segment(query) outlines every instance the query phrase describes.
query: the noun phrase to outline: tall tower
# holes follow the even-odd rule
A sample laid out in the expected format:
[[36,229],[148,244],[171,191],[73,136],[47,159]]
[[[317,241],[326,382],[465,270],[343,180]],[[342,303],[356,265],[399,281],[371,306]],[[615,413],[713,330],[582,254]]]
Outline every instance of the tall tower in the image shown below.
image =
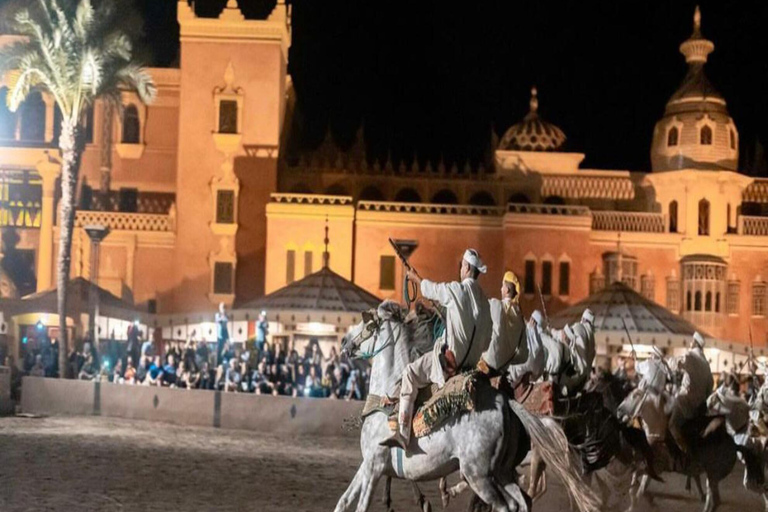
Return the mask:
[[218,18],[198,18],[186,0],[179,0],[177,14],[181,36],[181,70],[177,191],[177,233],[174,272],[174,309],[189,311],[209,310],[218,302],[233,303],[235,298],[247,300],[263,293],[266,233],[265,207],[271,193],[276,190],[278,148],[284,105],[288,48],[290,44],[289,19],[285,3],[281,0],[268,20],[246,20],[234,0],[229,0]]
[[701,35],[701,13],[697,5],[694,15],[693,33],[679,48],[688,65],[688,70],[682,83],[667,103],[664,115],[656,124],[651,147],[651,162],[653,172],[685,169],[718,170],[737,170],[738,160],[738,132],[727,110],[725,100],[709,81],[704,70],[708,56],[715,48],[714,44]]

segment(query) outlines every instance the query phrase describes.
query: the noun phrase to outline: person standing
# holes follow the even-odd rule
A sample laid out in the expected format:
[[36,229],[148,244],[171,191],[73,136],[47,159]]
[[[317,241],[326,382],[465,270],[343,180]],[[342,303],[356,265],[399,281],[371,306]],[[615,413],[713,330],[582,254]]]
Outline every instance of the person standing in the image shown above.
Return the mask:
[[226,312],[224,303],[223,302],[219,304],[219,309],[215,316],[215,321],[217,328],[217,345],[216,362],[217,366],[222,364],[222,354],[225,345],[229,340],[228,326],[229,318]]
[[269,325],[266,319],[266,314],[263,310],[259,315],[256,327],[256,348],[258,352],[257,356],[257,360],[260,360],[264,351],[267,339],[267,335],[269,334]]
[[392,436],[379,443],[384,446],[401,448],[407,452],[411,433],[411,424],[414,405],[419,389],[434,383],[442,387],[446,380],[466,367],[474,367],[490,343],[492,326],[489,303],[476,279],[487,270],[476,250],[467,248],[460,263],[460,282],[437,283],[421,278],[412,268],[408,272],[408,278],[420,288],[423,297],[436,302],[446,309],[446,328],[441,338],[436,341],[433,351],[425,354],[407,366],[403,373],[401,388],[398,419],[398,429]]

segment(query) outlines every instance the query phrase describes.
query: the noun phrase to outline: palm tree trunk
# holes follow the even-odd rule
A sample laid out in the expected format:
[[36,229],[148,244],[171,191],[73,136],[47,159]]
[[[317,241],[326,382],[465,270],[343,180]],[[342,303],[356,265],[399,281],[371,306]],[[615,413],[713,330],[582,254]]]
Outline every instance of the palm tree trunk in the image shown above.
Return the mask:
[[75,194],[83,148],[82,129],[77,122],[73,122],[68,119],[63,119],[59,145],[62,157],[61,190],[59,217],[60,236],[57,263],[57,309],[59,317],[59,373],[61,378],[66,378],[68,372],[69,350],[69,344],[66,321],[66,305],[71,263],[71,250],[75,213]]

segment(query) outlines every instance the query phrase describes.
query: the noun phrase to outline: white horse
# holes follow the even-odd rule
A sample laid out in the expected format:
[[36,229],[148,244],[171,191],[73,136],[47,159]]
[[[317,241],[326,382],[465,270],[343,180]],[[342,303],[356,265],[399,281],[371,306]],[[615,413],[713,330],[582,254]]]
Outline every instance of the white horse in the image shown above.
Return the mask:
[[[597,500],[590,490],[582,486],[569,455],[567,441],[562,431],[550,432],[520,406],[482,380],[477,381],[475,410],[461,414],[430,435],[411,439],[408,455],[398,448],[381,447],[378,443],[390,435],[387,415],[375,412],[364,419],[361,435],[362,464],[336,506],[336,512],[346,511],[356,499],[358,512],[366,512],[379,479],[386,476],[416,481],[433,480],[447,476],[457,470],[476,494],[496,512],[530,511],[531,501],[519,488],[514,465],[525,456],[521,449],[527,434],[533,444],[540,447],[542,455],[565,483],[571,497],[582,512],[597,510]],[[373,359],[369,393],[380,396],[396,396],[396,388],[405,366],[427,347],[415,347],[411,340],[411,326],[405,322],[403,312],[397,304],[387,301],[380,308],[363,314],[364,320],[345,336],[342,349],[351,356]]]

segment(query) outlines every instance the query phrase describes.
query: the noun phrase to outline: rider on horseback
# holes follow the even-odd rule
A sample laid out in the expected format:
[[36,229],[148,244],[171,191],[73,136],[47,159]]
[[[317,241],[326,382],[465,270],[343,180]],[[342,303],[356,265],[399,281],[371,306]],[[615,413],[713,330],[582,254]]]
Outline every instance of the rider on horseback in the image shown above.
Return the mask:
[[559,383],[561,387],[567,390],[567,394],[573,395],[582,390],[590,378],[595,357],[594,323],[594,315],[590,309],[584,309],[580,322],[565,326],[563,331],[567,348],[570,363],[561,376]]
[[714,382],[709,363],[703,351],[705,342],[701,334],[695,331],[691,348],[679,363],[679,368],[682,372],[683,376],[680,388],[674,399],[672,413],[669,422],[669,430],[681,450],[686,453],[690,453],[688,444],[683,433],[683,427],[686,422],[699,416],[703,416],[706,412],[706,401],[713,389]]
[[502,374],[509,365],[519,364],[527,362],[529,354],[526,332],[526,325],[519,306],[519,293],[520,287],[518,278],[513,272],[507,271],[504,275],[501,290],[501,300],[493,298],[489,300],[490,312],[493,325],[490,344],[487,350],[482,354],[481,361],[478,366],[486,373],[497,375]]
[[419,389],[434,383],[442,387],[446,380],[468,366],[472,367],[477,364],[483,351],[488,347],[491,336],[491,324],[489,303],[476,279],[488,270],[475,249],[467,249],[460,264],[460,282],[437,283],[421,278],[415,270],[408,269],[408,278],[418,286],[424,298],[435,301],[445,308],[445,330],[441,339],[437,340],[431,353],[425,354],[407,366],[403,373],[400,395],[398,421],[398,431],[380,443],[384,446],[402,448],[406,453],[410,438],[414,405]]

